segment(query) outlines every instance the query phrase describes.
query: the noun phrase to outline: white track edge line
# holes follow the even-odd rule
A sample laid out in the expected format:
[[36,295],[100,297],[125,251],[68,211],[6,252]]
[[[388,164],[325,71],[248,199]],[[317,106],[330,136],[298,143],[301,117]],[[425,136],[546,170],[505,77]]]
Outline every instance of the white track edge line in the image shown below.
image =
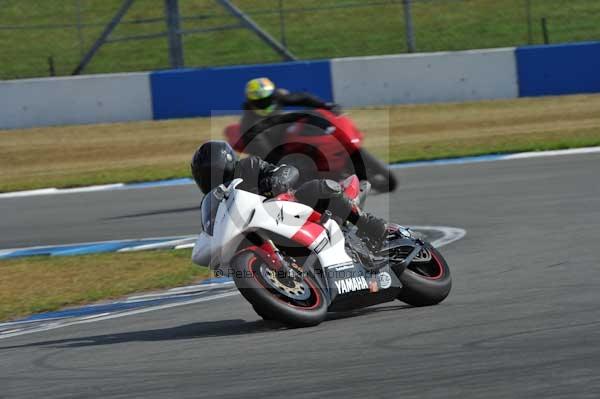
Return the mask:
[[208,297],[200,298],[183,302],[179,302],[151,307],[123,312],[113,314],[109,314],[105,316],[88,319],[79,319],[71,322],[41,326],[41,327],[25,331],[20,331],[8,334],[0,334],[0,340],[7,338],[47,331],[79,324],[85,324],[105,320],[134,315],[160,310],[180,306],[210,301],[232,296],[239,295],[239,291],[233,291]]
[[455,227],[441,226],[408,226],[412,229],[419,230],[429,230],[442,231],[443,237],[437,239],[430,242],[435,248],[440,248],[456,241],[460,240],[465,237],[467,233],[465,229]]

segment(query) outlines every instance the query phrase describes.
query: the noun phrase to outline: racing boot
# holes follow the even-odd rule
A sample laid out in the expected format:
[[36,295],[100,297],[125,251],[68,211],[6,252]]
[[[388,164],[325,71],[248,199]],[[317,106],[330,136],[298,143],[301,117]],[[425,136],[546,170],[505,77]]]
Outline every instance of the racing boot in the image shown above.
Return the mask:
[[355,209],[349,220],[352,223],[358,228],[357,236],[364,241],[374,255],[378,256],[387,240],[388,232],[388,227],[386,222],[382,219],[378,218],[367,212]]

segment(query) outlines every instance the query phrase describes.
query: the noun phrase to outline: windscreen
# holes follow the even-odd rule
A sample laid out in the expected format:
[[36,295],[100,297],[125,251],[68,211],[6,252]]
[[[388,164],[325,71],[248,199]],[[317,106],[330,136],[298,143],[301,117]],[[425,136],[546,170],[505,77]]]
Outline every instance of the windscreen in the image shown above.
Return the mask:
[[203,231],[212,236],[214,229],[214,224],[220,202],[214,195],[213,190],[204,197],[201,205],[202,221],[202,225]]

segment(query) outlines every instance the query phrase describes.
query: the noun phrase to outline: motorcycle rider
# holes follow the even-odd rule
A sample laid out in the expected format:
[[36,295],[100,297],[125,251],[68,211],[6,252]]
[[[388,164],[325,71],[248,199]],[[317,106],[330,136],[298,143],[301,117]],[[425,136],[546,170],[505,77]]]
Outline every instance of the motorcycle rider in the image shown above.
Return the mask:
[[297,106],[309,108],[322,108],[332,110],[337,108],[337,104],[325,102],[313,95],[303,92],[292,93],[282,88],[277,88],[270,79],[263,77],[249,80],[245,87],[245,96],[246,100],[243,105],[243,114],[241,120],[242,139],[246,148],[245,152],[261,156],[265,160],[272,150],[277,148],[286,127],[272,118],[273,116],[281,115],[285,106]]
[[299,171],[295,167],[288,165],[277,166],[264,161],[259,156],[252,156],[239,160],[230,145],[223,141],[208,141],[200,146],[195,153],[191,162],[191,169],[194,180],[202,192],[206,194],[219,185],[240,177],[244,180],[237,188],[268,197],[273,197],[291,190],[295,188],[294,195],[298,201],[323,213],[327,209],[331,211],[333,215],[342,221],[346,220],[358,227],[358,236],[362,238],[373,251],[377,252],[384,244],[388,234],[388,228],[385,221],[359,209],[344,194],[340,185],[333,180],[323,179],[310,180],[296,188],[295,186],[299,179]]

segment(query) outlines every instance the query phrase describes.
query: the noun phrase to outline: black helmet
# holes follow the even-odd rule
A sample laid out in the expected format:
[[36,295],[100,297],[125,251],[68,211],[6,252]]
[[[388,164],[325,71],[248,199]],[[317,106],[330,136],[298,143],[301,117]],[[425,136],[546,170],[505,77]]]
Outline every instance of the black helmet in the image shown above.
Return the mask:
[[194,180],[203,193],[207,193],[219,185],[231,181],[233,178],[237,157],[234,151],[230,145],[223,141],[208,141],[200,146],[194,154],[191,164],[191,169]]

